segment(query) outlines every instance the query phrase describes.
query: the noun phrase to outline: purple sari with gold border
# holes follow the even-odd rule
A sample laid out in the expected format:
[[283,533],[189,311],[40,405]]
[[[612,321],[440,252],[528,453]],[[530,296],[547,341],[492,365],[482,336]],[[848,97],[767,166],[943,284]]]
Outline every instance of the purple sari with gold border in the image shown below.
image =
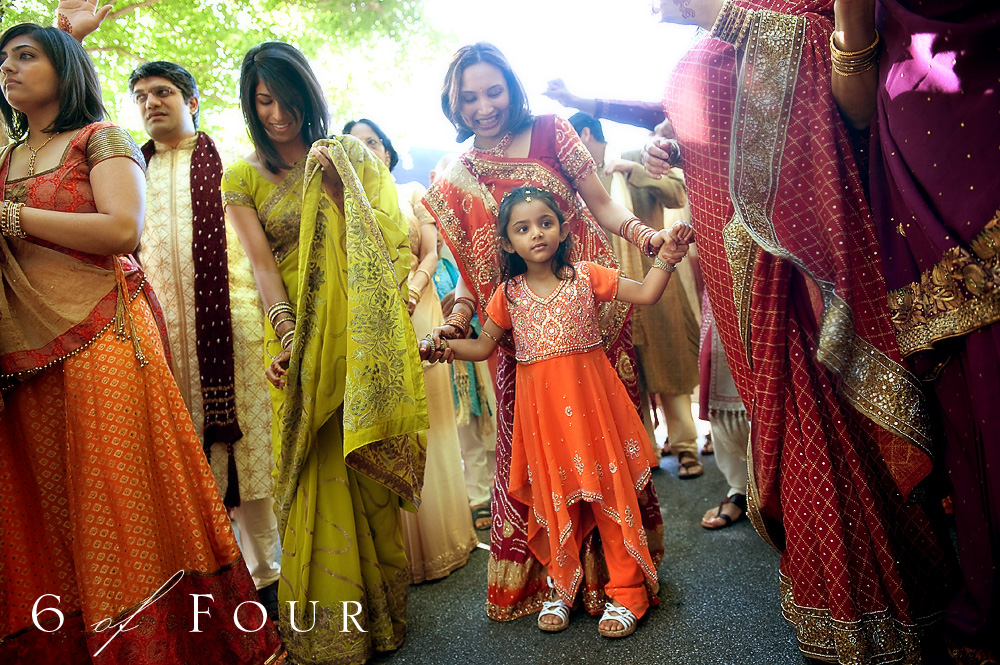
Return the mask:
[[966,634],[995,639],[1000,626],[1000,582],[995,563],[1000,557],[1000,432],[995,425],[995,409],[1000,400],[1000,215],[1000,181],[994,168],[1000,148],[1000,101],[997,88],[1000,77],[1000,8],[990,0],[879,0],[878,25],[885,46],[880,58],[878,108],[872,128],[870,188],[897,341],[914,370],[927,381],[937,399],[937,415],[944,435],[943,458],[952,489],[958,548],[964,584],[948,611],[948,622]]

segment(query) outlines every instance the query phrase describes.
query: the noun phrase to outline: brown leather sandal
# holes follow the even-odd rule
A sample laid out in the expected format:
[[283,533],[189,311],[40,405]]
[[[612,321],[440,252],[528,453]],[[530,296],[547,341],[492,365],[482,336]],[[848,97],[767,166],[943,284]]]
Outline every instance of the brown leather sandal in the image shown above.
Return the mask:
[[677,476],[681,479],[691,479],[699,477],[704,473],[704,469],[702,465],[695,454],[688,451],[683,451],[677,454],[679,467]]
[[[747,497],[743,494],[735,494],[721,501],[714,517],[721,519],[725,522],[719,526],[712,526],[706,525],[704,518],[701,524],[702,527],[709,530],[717,530],[729,527],[740,521],[746,516],[747,508]],[[727,504],[731,504],[737,507],[740,511],[735,518],[723,512],[723,507]]]

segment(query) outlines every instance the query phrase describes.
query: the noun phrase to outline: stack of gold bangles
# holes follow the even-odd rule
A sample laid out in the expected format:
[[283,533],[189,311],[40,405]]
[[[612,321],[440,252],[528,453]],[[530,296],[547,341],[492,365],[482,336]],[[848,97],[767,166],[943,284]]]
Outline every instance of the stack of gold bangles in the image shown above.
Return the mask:
[[[476,312],[475,303],[471,298],[462,296],[455,299],[452,312],[446,319],[444,325],[451,325],[462,332],[463,336],[467,336],[470,328],[472,318]],[[469,307],[469,314],[467,315],[457,310],[458,306],[463,304]]]
[[20,213],[25,204],[10,200],[6,200],[0,213],[0,234],[7,237],[27,238],[27,234],[22,229],[20,223]]
[[745,38],[753,18],[753,11],[741,6],[733,4],[732,0],[725,0],[709,34],[714,38],[728,43],[739,49]]
[[623,221],[619,229],[619,235],[628,242],[634,245],[642,252],[648,256],[654,256],[655,252],[653,251],[650,243],[656,232],[651,228],[645,225],[636,217],[632,217]]
[[830,35],[831,57],[833,69],[836,74],[846,77],[861,74],[874,68],[878,62],[880,37],[876,30],[874,42],[863,50],[851,52],[840,50],[835,43],[834,32]]
[[[276,336],[278,326],[289,321],[292,324],[290,328],[278,338],[277,337],[269,341],[268,345],[273,342],[278,342],[283,350],[288,350],[291,346],[294,339],[295,327],[295,322],[294,309],[291,303],[284,301],[280,301],[273,304],[267,311],[267,317]],[[268,354],[272,359],[276,358],[268,349]]]

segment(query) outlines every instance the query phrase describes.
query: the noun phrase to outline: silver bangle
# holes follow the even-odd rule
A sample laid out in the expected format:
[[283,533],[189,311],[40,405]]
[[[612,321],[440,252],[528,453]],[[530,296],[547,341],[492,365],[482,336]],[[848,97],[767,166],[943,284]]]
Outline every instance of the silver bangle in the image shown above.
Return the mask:
[[671,273],[676,270],[676,264],[671,264],[664,261],[658,257],[656,257],[653,264],[654,268],[657,268]]

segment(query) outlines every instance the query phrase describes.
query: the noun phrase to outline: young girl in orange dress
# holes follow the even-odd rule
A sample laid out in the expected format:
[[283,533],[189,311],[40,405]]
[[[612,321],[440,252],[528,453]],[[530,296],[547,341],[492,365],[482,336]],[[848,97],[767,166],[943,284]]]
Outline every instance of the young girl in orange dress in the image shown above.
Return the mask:
[[556,599],[545,603],[538,620],[539,628],[550,633],[565,629],[583,573],[579,555],[581,541],[597,527],[611,579],[604,589],[609,599],[599,625],[599,633],[607,637],[629,636],[655,596],[658,583],[641,524],[637,494],[651,479],[644,451],[648,445],[644,427],[622,384],[603,351],[596,304],[614,299],[635,304],[652,304],[661,297],[676,263],[683,258],[694,233],[686,224],[675,224],[652,269],[641,284],[620,276],[619,271],[588,262],[570,263],[572,236],[552,193],[532,186],[513,189],[499,205],[498,238],[504,253],[501,281],[486,310],[489,318],[479,339],[425,339],[420,348],[423,357],[433,360],[486,360],[510,330],[518,366],[509,493],[529,507],[528,544],[536,558],[547,566]]

